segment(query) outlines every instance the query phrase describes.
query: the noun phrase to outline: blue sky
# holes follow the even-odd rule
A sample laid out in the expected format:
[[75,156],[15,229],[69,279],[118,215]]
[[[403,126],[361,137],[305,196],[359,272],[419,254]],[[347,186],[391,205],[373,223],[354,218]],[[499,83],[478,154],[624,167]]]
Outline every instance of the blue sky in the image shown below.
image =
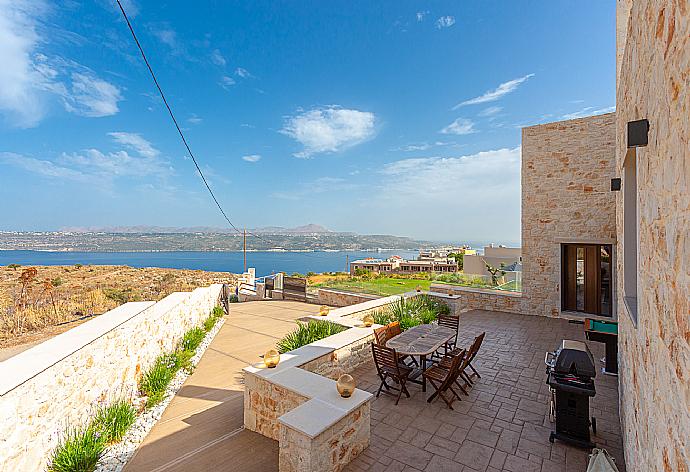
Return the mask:
[[[237,226],[293,226],[314,222],[334,230],[404,235],[431,240],[517,242],[520,237],[520,127],[610,111],[615,103],[615,1],[439,2],[150,2],[127,0],[125,7],[196,156],[221,202]],[[224,222],[196,175],[113,0],[52,2],[28,0],[0,0],[0,230],[33,230],[117,225],[224,226]]]

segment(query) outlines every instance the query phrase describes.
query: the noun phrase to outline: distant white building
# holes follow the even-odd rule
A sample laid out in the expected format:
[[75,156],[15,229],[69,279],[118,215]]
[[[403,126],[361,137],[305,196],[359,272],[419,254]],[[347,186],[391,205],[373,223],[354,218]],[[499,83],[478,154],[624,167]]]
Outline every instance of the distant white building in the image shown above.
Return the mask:
[[463,271],[465,274],[485,276],[491,275],[486,268],[486,264],[496,268],[500,268],[502,263],[504,265],[506,272],[510,272],[521,271],[522,260],[521,247],[513,248],[500,245],[495,247],[493,244],[484,247],[484,254],[465,254],[463,261]]

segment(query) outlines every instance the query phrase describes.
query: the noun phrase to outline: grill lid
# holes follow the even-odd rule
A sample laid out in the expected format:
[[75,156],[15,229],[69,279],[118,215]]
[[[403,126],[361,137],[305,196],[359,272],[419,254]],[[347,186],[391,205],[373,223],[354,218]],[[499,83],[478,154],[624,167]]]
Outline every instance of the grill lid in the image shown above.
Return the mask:
[[588,377],[592,378],[596,376],[596,370],[593,356],[584,342],[572,340],[563,340],[560,346],[556,352],[556,357],[553,368],[554,372],[561,374],[570,374],[582,377]]

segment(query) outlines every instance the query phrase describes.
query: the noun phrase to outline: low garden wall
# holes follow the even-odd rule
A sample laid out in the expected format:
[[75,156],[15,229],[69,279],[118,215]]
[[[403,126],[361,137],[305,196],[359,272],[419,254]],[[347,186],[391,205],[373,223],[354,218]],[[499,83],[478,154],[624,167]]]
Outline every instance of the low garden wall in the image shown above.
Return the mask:
[[454,285],[433,283],[430,288],[431,291],[450,295],[454,297],[453,303],[455,312],[458,312],[477,309],[482,310],[496,311],[521,314],[531,314],[525,307],[526,303],[522,293],[497,290],[465,287]]
[[220,300],[222,285],[217,284],[204,288],[198,288],[192,292],[176,292],[157,302],[134,302],[125,304],[0,363],[0,416],[2,423],[0,434],[0,470],[44,471],[50,454],[57,444],[59,436],[69,427],[82,425],[100,403],[107,403],[117,398],[131,399],[137,394],[139,377],[161,353],[172,351],[186,331],[201,324]]
[[380,296],[367,294],[361,294],[321,288],[318,291],[317,299],[319,304],[337,307],[341,307],[353,305],[381,298]]

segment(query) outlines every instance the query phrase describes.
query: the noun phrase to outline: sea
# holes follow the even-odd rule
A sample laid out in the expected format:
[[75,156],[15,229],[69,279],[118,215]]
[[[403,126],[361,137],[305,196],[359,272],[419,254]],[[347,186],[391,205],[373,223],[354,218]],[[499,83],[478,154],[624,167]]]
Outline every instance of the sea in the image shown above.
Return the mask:
[[[231,251],[221,252],[183,251],[157,252],[92,252],[13,250],[0,250],[0,266],[11,264],[19,264],[23,266],[42,265],[124,265],[137,268],[150,267],[215,271],[242,273],[244,266],[243,253]],[[308,272],[320,273],[325,272],[348,271],[347,262],[368,257],[383,258],[398,255],[406,259],[413,259],[418,255],[418,251],[400,250],[382,250],[376,251],[291,252],[247,252],[247,267],[255,267],[257,276],[264,276],[279,272],[306,274]]]

